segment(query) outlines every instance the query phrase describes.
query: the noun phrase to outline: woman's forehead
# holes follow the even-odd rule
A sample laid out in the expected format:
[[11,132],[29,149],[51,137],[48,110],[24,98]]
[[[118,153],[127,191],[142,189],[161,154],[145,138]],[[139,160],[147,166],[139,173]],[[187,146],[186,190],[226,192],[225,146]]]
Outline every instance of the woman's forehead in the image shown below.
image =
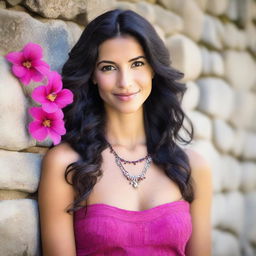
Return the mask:
[[128,35],[124,35],[109,39],[103,42],[99,47],[98,58],[99,60],[107,58],[124,58],[128,60],[138,56],[145,56],[143,48],[135,37]]

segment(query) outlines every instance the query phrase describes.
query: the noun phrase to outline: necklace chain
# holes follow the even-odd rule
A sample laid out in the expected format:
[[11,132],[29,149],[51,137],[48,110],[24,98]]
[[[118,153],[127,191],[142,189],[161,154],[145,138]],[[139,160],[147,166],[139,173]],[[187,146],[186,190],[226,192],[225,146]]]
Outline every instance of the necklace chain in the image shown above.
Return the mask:
[[[136,188],[138,187],[140,181],[146,178],[145,176],[147,171],[149,168],[152,161],[152,159],[148,153],[147,156],[146,156],[140,159],[133,161],[124,160],[124,159],[118,156],[118,155],[113,148],[109,142],[108,145],[110,147],[110,151],[115,157],[115,161],[117,165],[121,170],[126,179],[130,181],[129,184]],[[135,165],[139,162],[145,161],[143,160],[146,160],[146,162],[144,167],[142,171],[139,175],[130,175],[128,171],[126,170],[122,164],[122,161],[125,165],[126,163]]]
[[149,154],[148,154],[144,157],[137,160],[132,161],[126,160],[120,157],[113,148],[111,144],[107,142],[109,147],[110,147],[111,153],[113,153],[119,160],[125,164],[132,164],[136,165],[136,164],[145,160],[149,157]]

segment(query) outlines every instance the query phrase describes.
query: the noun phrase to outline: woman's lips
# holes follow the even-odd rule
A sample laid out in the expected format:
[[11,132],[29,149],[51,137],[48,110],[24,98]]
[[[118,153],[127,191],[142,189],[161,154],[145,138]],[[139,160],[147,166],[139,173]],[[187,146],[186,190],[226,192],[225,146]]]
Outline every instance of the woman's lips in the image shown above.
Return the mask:
[[134,93],[128,94],[114,94],[119,100],[124,101],[128,101],[134,98],[139,91]]

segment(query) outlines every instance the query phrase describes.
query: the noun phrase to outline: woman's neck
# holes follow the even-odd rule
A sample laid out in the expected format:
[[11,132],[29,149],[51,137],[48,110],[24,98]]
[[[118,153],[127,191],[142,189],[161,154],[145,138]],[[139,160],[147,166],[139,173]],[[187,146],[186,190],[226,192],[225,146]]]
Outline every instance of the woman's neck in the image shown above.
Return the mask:
[[111,145],[123,147],[129,150],[133,150],[139,145],[146,145],[146,137],[144,127],[143,114],[143,110],[134,113],[128,114],[119,114],[121,113],[116,114],[112,113],[107,115],[106,138]]

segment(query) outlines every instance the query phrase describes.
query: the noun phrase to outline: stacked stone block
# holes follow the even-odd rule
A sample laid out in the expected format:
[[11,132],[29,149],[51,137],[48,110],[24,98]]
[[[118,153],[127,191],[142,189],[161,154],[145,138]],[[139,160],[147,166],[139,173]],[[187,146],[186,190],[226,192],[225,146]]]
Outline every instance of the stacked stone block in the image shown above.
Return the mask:
[[252,256],[256,254],[256,114],[256,2],[252,0],[150,0],[146,1],[136,0],[60,0],[56,1],[50,0],[1,0],[0,5],[0,124],[0,255],[40,255],[40,237],[38,208],[36,194],[40,178],[41,160],[50,145],[49,141],[38,143],[28,134],[27,126],[31,120],[27,113],[28,107],[33,105],[30,95],[36,84],[23,87],[11,73],[9,65],[4,58],[5,53],[21,50],[27,42],[39,43],[43,47],[45,59],[50,65],[52,70],[60,71],[71,48],[78,39],[85,25],[99,14],[114,8],[132,9],[142,15],[152,23],[170,51],[173,66],[185,73],[183,80],[188,88],[183,100],[183,107],[195,126],[195,138],[191,147],[206,157],[212,167],[214,192],[212,214],[213,256]]

